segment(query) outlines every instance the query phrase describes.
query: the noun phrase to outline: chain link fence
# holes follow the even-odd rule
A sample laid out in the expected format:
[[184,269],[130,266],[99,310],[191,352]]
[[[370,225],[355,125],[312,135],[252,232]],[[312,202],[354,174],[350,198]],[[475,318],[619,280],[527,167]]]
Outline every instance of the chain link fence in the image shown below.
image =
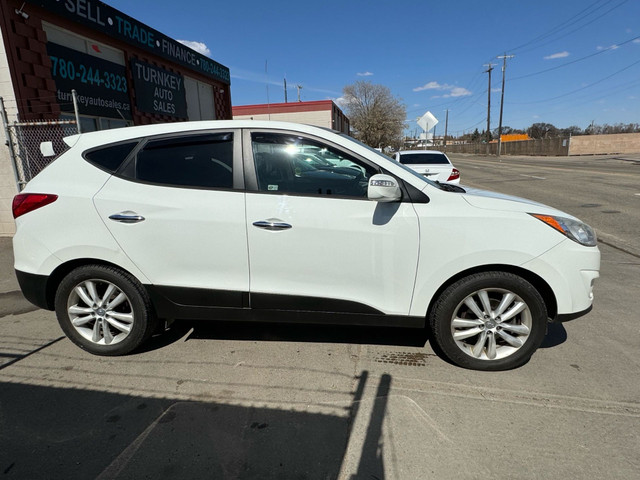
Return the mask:
[[[57,157],[69,148],[63,141],[64,137],[78,133],[76,121],[64,121],[19,122],[5,125],[8,137],[8,145],[15,170],[19,191],[29,181]],[[51,142],[54,154],[49,156],[49,152],[42,153],[40,145],[44,142]]]

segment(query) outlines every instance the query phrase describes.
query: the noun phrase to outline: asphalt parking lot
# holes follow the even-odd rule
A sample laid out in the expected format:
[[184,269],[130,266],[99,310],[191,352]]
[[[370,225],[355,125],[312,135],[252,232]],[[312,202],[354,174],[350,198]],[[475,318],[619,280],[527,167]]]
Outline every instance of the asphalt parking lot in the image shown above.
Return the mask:
[[165,478],[320,479],[599,478],[640,479],[640,294],[640,156],[552,158],[450,156],[462,173],[462,184],[522,196],[561,208],[595,226],[601,241],[602,265],[594,309],[588,316],[563,324],[551,325],[543,346],[526,365],[514,371],[484,373],[459,369],[433,354],[427,332],[347,327],[180,322],[162,337],[156,337],[141,351],[125,357],[105,358],[88,355],[64,338],[52,312],[38,310],[22,299],[12,274],[10,241],[0,238],[0,450],[0,478],[88,478],[111,479]]

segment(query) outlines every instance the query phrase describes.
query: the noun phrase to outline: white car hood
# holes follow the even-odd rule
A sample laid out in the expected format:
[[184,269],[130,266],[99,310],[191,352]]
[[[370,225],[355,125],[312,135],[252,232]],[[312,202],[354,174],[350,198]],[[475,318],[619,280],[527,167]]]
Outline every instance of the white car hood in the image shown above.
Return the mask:
[[490,210],[513,211],[520,211],[530,213],[556,215],[576,219],[573,216],[559,210],[537,202],[523,198],[500,193],[463,186],[466,192],[462,196],[467,203],[477,208]]

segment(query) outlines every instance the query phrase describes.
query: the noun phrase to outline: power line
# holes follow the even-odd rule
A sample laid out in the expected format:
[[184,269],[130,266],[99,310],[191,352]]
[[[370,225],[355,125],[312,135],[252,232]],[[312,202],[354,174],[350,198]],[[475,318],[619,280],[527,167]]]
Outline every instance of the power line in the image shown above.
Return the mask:
[[640,36],[636,36],[623,42],[615,44],[611,46],[596,52],[563,64],[559,65],[539,71],[513,78],[510,80],[514,81],[545,73],[551,71],[585,60],[604,53],[609,51],[614,50],[622,46],[635,40],[640,39]]
[[[446,106],[450,108],[455,106],[458,107],[471,99],[479,95],[477,94],[473,94],[469,95],[463,95],[455,97],[449,97],[453,100],[448,100],[440,103],[428,105],[426,108],[433,109],[437,107]],[[467,86],[463,88],[473,91],[476,85],[481,78],[481,72],[476,71],[471,80],[467,84]],[[409,114],[421,111],[426,107],[421,107],[407,111],[407,114]],[[480,94],[484,94],[484,90],[483,92]]]
[[479,120],[479,121],[472,125],[463,129],[454,131],[453,134],[456,134],[456,136],[461,132],[464,134],[465,131],[470,130],[474,128],[483,123],[484,123],[485,119],[483,115],[483,118]]
[[[619,85],[614,89],[603,95],[594,97],[590,95],[580,98],[572,100],[571,106],[583,105],[592,102],[597,101],[602,99],[616,94],[622,91],[628,90],[630,86],[640,86],[640,80],[635,79],[633,80]],[[538,112],[539,115],[547,115],[566,110],[563,106],[562,108],[559,108],[542,112]],[[525,117],[515,118],[514,121],[521,121],[525,119]]]
[[590,84],[569,92],[553,97],[547,99],[528,102],[507,102],[510,104],[529,104],[544,103],[550,101],[559,99],[573,94],[591,87],[600,83],[619,74],[640,63],[640,60],[639,60],[613,73]]
[[579,30],[591,24],[600,19],[612,11],[623,5],[625,3],[629,0],[623,0],[622,2],[616,5],[599,16],[586,23],[585,23],[570,31],[565,34],[531,48],[525,50],[520,52],[520,54],[535,50],[541,47],[549,44],[566,37]]
[[517,51],[524,47],[554,35],[579,22],[585,18],[591,15],[608,4],[615,0],[608,0],[604,3],[594,9],[592,8],[603,0],[597,0],[590,4],[585,8],[570,18],[558,24],[549,30],[514,48],[510,49],[510,51]]

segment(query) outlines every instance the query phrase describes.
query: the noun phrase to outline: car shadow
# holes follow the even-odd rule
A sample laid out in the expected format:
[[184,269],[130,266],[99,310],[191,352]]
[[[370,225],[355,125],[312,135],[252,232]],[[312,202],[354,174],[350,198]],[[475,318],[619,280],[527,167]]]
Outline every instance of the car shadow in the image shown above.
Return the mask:
[[[164,332],[154,335],[132,354],[137,354],[164,348],[179,341],[200,340],[268,341],[289,342],[350,344],[419,347],[425,347],[428,342],[436,354],[447,363],[451,363],[434,342],[430,342],[430,333],[428,328],[415,329],[406,328],[306,324],[250,322],[180,320],[173,323]],[[567,341],[567,332],[562,323],[549,323],[546,336],[539,348],[553,348]]]
[[204,340],[267,341],[320,343],[334,343],[407,346],[416,347],[424,347],[429,339],[428,329],[332,325],[267,323],[257,322],[202,321],[175,321],[165,332],[155,335],[135,352],[140,353],[160,349],[178,341]]
[[540,347],[541,348],[552,348],[562,344],[566,341],[568,337],[567,332],[563,324],[559,322],[548,323],[547,329],[547,333]]

